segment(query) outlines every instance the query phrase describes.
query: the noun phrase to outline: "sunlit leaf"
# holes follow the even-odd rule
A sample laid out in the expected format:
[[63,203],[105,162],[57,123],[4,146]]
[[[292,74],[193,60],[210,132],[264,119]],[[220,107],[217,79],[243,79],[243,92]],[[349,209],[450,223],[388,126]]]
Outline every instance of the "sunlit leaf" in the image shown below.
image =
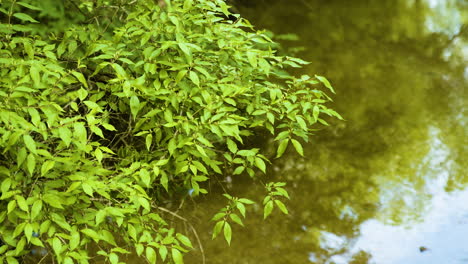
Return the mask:
[[183,261],[183,257],[181,253],[178,249],[174,248],[172,248],[171,251],[173,260],[175,264],[181,264],[185,263]]
[[24,13],[14,13],[13,16],[21,20],[34,23],[38,23],[40,22],[34,19],[30,16]]
[[288,211],[285,205],[279,200],[276,200],[274,201],[275,203],[278,207],[284,214],[288,214]]
[[301,143],[294,139],[291,140],[291,141],[293,145],[297,152],[298,153],[302,156],[304,156],[304,153],[303,148],[301,144]]
[[148,259],[149,263],[153,264],[156,263],[157,258],[155,250],[151,247],[147,246],[149,247],[146,247],[146,258]]
[[33,139],[30,135],[25,134],[23,137],[24,142],[26,146],[31,153],[37,154],[36,142]]
[[323,76],[315,75],[316,78],[321,82],[329,89],[330,89],[334,94],[335,92],[333,88],[328,80],[328,79]]
[[264,207],[264,219],[266,219],[271,213],[273,209],[273,200],[272,202],[271,200],[267,202]]
[[277,152],[276,158],[277,158],[281,157],[284,153],[288,145],[289,141],[289,139],[285,139],[281,141],[278,147]]

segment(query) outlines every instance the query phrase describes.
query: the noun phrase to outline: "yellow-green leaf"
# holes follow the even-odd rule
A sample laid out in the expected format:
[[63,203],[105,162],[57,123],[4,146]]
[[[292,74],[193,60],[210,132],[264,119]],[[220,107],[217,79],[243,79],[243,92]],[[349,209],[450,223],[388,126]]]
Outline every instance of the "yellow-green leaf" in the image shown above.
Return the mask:
[[230,224],[226,222],[224,226],[224,236],[228,244],[230,245],[232,236],[232,230]]
[[33,174],[36,166],[36,159],[34,154],[30,153],[27,158],[27,167],[28,171],[30,174],[31,175]]
[[294,147],[298,153],[302,156],[304,156],[304,153],[303,148],[301,144],[301,143],[294,139],[291,140],[291,141]]
[[272,200],[268,201],[265,205],[264,210],[264,219],[266,219],[271,213],[273,209],[273,201]]
[[322,76],[316,75],[314,76],[321,82],[329,89],[334,93],[335,93],[335,92],[329,81],[327,80],[328,79]]
[[36,143],[30,135],[26,134],[24,136],[23,134],[23,139],[26,146],[31,153],[37,154],[37,152]]
[[38,216],[42,209],[43,203],[41,200],[37,200],[33,203],[31,211],[31,219],[33,220]]
[[266,167],[265,163],[261,158],[257,157],[255,157],[255,164],[262,172],[266,173]]
[[288,211],[285,205],[279,200],[275,200],[275,203],[280,210],[285,214],[288,214]]
[[175,264],[183,264],[183,257],[180,251],[177,249],[173,247],[171,250],[172,256],[173,259]]
[[25,21],[34,23],[38,23],[40,22],[34,19],[30,16],[24,13],[16,13],[14,14],[13,15],[13,16],[23,21]]
[[72,74],[76,77],[78,81],[82,83],[87,89],[88,87],[88,85],[86,80],[83,74],[80,72],[73,71]]
[[195,85],[200,86],[200,83],[199,78],[196,72],[192,71],[190,71],[189,76],[192,81]]
[[284,153],[288,145],[289,141],[289,139],[286,139],[282,140],[278,147],[277,151],[277,155],[276,158],[277,158],[281,157]]

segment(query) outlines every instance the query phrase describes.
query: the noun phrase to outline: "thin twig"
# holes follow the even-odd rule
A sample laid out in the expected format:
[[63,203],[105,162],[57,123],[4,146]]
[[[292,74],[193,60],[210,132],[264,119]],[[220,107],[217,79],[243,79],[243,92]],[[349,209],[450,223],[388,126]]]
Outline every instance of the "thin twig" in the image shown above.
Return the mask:
[[156,207],[160,210],[170,214],[179,219],[187,223],[190,227],[196,239],[199,246],[202,257],[202,263],[204,264],[206,263],[204,251],[202,244],[199,238],[198,234],[193,226],[187,219],[172,211],[163,207]]
[[45,254],[37,264],[40,264],[49,254],[47,251],[46,256]]
[[86,19],[88,17],[76,4],[73,0],[67,0],[83,15],[83,17],[84,15]]

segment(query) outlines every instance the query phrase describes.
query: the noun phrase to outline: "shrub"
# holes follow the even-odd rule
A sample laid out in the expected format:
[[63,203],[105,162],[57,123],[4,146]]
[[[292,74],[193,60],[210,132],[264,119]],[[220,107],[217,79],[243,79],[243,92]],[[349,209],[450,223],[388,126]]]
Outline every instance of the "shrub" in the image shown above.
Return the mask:
[[[18,263],[17,258],[28,254],[33,247],[45,248],[58,263],[88,263],[93,254],[101,255],[111,263],[119,263],[125,254],[134,253],[145,256],[149,263],[155,263],[157,259],[182,264],[182,255],[193,247],[190,240],[171,226],[164,214],[173,213],[161,206],[161,202],[177,192],[189,192],[194,196],[208,193],[204,187],[216,174],[235,175],[246,173],[254,179],[258,170],[265,172],[269,159],[257,149],[243,143],[258,130],[268,130],[278,143],[277,157],[281,156],[290,144],[303,156],[300,140],[307,141],[313,124],[324,123],[323,114],[338,117],[337,113],[324,105],[331,99],[320,88],[319,82],[333,91],[325,77],[292,76],[284,69],[307,64],[302,59],[276,55],[272,40],[260,32],[256,32],[248,21],[237,16],[235,22],[225,18],[231,15],[226,4],[220,0],[176,0],[157,3],[153,1],[29,1],[3,1],[0,10],[3,14],[0,30],[0,208],[0,262]],[[225,194],[230,203],[215,216],[214,237],[223,229],[226,240],[230,243],[231,229],[229,222],[242,223],[234,208],[245,218],[245,206],[254,201]],[[268,183],[264,217],[270,214],[274,206],[287,213],[281,199],[288,196],[283,183]],[[91,253],[90,245],[100,247],[97,253]]]

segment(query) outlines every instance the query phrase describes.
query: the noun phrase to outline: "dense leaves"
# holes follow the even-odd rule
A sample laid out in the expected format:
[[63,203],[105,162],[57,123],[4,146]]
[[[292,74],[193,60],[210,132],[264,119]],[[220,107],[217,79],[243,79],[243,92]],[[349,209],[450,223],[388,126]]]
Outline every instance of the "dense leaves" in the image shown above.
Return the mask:
[[[278,158],[284,153],[290,141],[300,155],[304,155],[300,140],[308,141],[311,126],[317,122],[327,124],[322,115],[340,116],[323,104],[331,100],[320,87],[320,83],[334,92],[330,84],[323,76],[294,78],[284,70],[289,66],[298,67],[305,62],[297,58],[278,56],[272,48],[274,43],[260,32],[255,32],[249,22],[239,17],[236,21],[227,21],[228,7],[223,1],[199,0],[175,0],[159,5],[152,1],[116,1],[5,1],[0,7],[3,17],[0,26],[0,157],[0,238],[5,244],[0,247],[0,262],[15,263],[15,258],[27,254],[34,247],[44,248],[59,263],[88,263],[91,256],[90,245],[99,245],[98,255],[107,258],[110,263],[121,263],[122,255],[134,253],[152,263],[167,261],[182,263],[182,254],[193,247],[190,240],[178,232],[165,220],[160,201],[181,190],[188,191],[193,196],[208,193],[203,184],[218,174],[247,174],[254,178],[257,171],[267,172],[268,158],[257,148],[246,147],[243,142],[257,129],[268,129],[278,143]],[[230,200],[229,210],[215,226],[214,237],[222,231],[229,244],[232,236],[231,222],[243,225],[241,218],[230,209],[236,208],[245,218],[245,206],[253,201],[227,196]],[[272,185],[268,198],[285,193]],[[283,203],[272,198],[279,210],[288,213]],[[60,13],[67,8],[75,9],[75,15]],[[274,203],[266,202],[265,215],[271,209]]]

